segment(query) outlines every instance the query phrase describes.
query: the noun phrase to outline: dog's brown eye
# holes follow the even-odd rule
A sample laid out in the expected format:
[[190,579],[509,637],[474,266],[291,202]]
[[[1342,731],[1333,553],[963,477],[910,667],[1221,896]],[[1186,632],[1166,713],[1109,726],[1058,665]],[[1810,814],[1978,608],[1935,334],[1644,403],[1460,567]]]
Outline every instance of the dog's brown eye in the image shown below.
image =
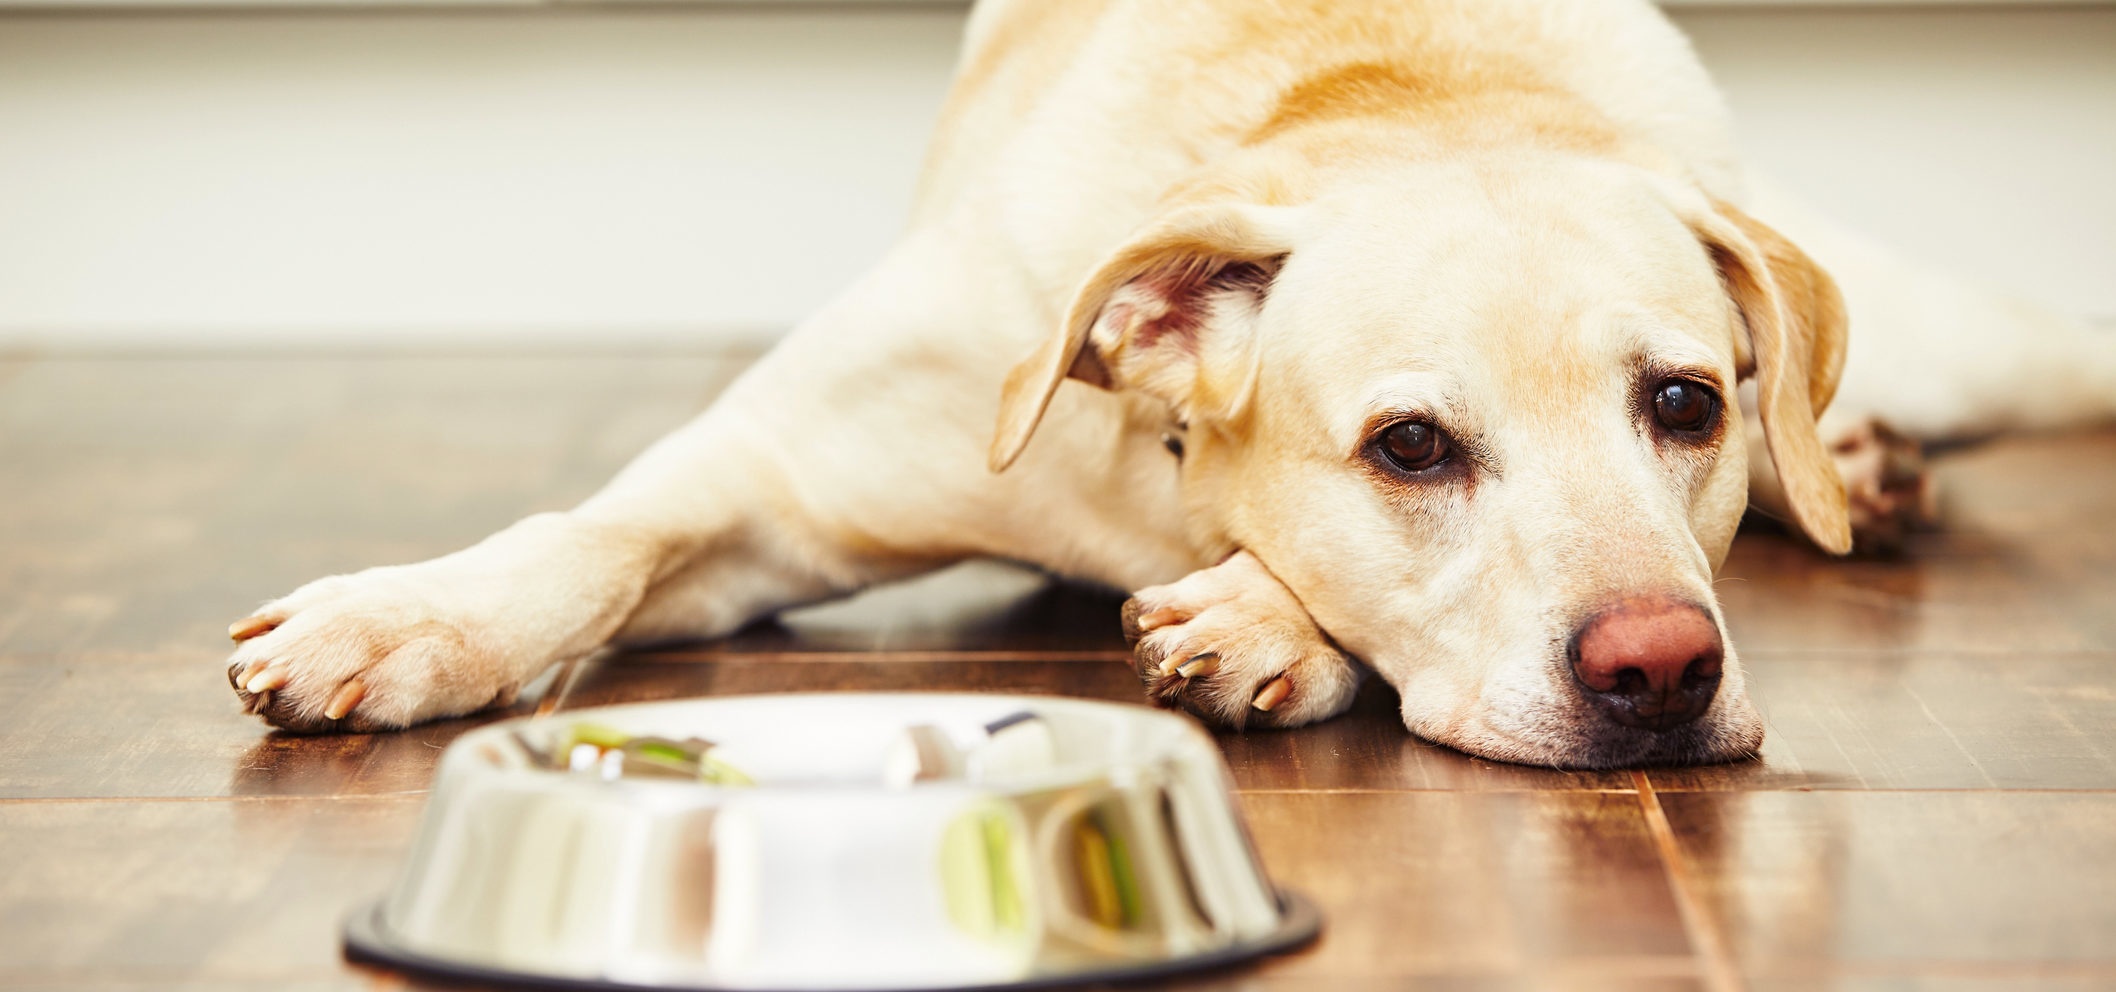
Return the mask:
[[1423,472],[1447,460],[1451,451],[1446,435],[1438,428],[1428,423],[1416,421],[1403,421],[1395,424],[1385,430],[1376,441],[1376,447],[1395,468],[1408,473]]
[[1715,420],[1719,407],[1719,398],[1711,388],[1693,380],[1683,379],[1668,379],[1657,386],[1653,395],[1654,412],[1659,423],[1670,430],[1686,433],[1697,433],[1709,429]]

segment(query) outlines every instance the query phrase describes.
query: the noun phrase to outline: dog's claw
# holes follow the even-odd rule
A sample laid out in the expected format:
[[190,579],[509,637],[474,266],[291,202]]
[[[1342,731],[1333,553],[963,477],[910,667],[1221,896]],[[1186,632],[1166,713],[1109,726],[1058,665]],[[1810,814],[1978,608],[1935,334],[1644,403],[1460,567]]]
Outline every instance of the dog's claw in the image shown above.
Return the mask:
[[286,667],[268,665],[245,681],[244,690],[254,694],[265,693],[285,686],[290,679],[290,673]]
[[324,716],[331,720],[338,720],[343,718],[355,708],[364,697],[367,691],[365,684],[356,678],[345,683],[335,694],[324,709]]
[[1139,614],[1134,622],[1137,630],[1141,634],[1175,623],[1181,622],[1187,618],[1180,610],[1169,608],[1161,608]]
[[1195,655],[1175,669],[1175,674],[1183,678],[1193,678],[1212,674],[1219,669],[1220,659],[1217,654],[1208,652]]
[[1267,683],[1252,702],[1253,709],[1263,712],[1271,712],[1291,694],[1292,685],[1285,677],[1281,676]]
[[230,639],[238,643],[261,635],[275,629],[281,621],[263,616],[253,616],[229,625],[228,632]]
[[1359,670],[1316,626],[1294,597],[1249,554],[1239,553],[1170,585],[1140,590],[1123,608],[1123,627],[1134,650],[1134,667],[1145,684],[1148,697],[1158,705],[1185,710],[1213,724],[1232,728],[1297,726],[1333,716],[1349,706],[1359,681]]

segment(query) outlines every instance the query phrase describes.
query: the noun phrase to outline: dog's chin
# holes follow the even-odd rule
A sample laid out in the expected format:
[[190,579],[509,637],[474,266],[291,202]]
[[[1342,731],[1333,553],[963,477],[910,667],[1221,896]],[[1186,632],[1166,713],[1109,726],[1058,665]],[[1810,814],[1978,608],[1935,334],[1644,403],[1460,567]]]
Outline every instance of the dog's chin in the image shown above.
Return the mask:
[[1753,759],[1760,750],[1765,733],[1762,719],[1745,697],[1734,701],[1720,700],[1698,721],[1663,733],[1615,724],[1596,714],[1550,708],[1503,721],[1482,717],[1438,727],[1424,725],[1406,711],[1406,727],[1427,739],[1479,758],[1567,770],[1601,770],[1717,764]]

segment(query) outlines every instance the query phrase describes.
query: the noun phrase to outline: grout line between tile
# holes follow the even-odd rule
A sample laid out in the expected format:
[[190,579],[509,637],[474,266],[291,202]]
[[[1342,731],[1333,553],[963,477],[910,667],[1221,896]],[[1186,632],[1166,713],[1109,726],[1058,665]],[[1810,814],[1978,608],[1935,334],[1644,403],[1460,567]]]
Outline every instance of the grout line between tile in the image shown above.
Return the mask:
[[402,801],[425,798],[431,790],[421,789],[384,792],[265,795],[177,796],[86,796],[8,797],[0,798],[0,807],[17,806],[74,804],[162,804],[346,802],[375,801]]
[[1309,788],[1248,788],[1237,786],[1234,791],[1239,795],[1355,795],[1440,794],[1471,795],[1518,795],[1532,793],[1542,795],[1635,795],[1637,790],[1626,788],[1555,787],[1490,788],[1482,787],[1462,788],[1420,787],[1387,788],[1383,787]]
[[1704,977],[1710,992],[1745,992],[1746,986],[1734,963],[1722,933],[1706,908],[1691,877],[1670,823],[1648,776],[1644,771],[1634,770],[1632,776],[1642,811],[1663,863],[1665,874],[1686,932],[1698,954],[1704,959]]
[[[85,992],[117,985],[128,988],[160,989],[165,988],[200,989],[244,988],[275,989],[296,986],[311,988],[317,983],[348,976],[358,976],[372,965],[347,965],[335,961],[307,967],[265,968],[253,971],[218,971],[208,968],[184,968],[172,966],[96,967],[58,971],[0,972],[0,990],[33,989],[58,991],[78,989]],[[401,983],[383,988],[409,988]]]
[[1767,973],[1771,979],[1803,981],[1806,987],[1821,987],[1834,978],[1850,977],[1899,978],[1910,976],[1920,978],[1962,979],[1990,982],[2008,980],[2016,984],[2024,979],[2082,979],[2096,982],[2098,987],[2105,987],[2116,978],[2116,966],[2103,962],[2068,962],[2007,959],[1995,961],[1810,961],[1787,966],[1774,964]]
[[1867,658],[1940,658],[1964,660],[2001,660],[2024,657],[2065,660],[2102,660],[2116,654],[2116,648],[2094,646],[2080,647],[2056,647],[1960,648],[1890,645],[1865,647],[1742,647],[1741,656],[1745,661],[1752,658],[1761,661],[1830,661]]
[[1943,787],[1841,787],[1789,784],[1770,786],[1729,786],[1655,785],[1655,793],[1722,795],[1784,794],[1793,793],[1839,795],[1902,794],[1914,795],[2003,794],[2026,795],[2048,794],[2059,795],[2116,795],[2116,784],[2107,787],[1987,786]]

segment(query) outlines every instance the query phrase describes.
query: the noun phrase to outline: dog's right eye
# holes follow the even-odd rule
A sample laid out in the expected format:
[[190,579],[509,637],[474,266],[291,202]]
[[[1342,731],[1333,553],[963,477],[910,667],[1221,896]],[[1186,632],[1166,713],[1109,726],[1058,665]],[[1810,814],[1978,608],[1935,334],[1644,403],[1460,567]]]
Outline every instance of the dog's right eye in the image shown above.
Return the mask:
[[1432,424],[1421,421],[1401,421],[1385,429],[1374,441],[1374,449],[1394,468],[1405,473],[1420,473],[1431,469],[1447,461],[1452,453],[1452,447],[1445,433]]
[[1655,387],[1651,400],[1655,416],[1661,425],[1669,430],[1683,434],[1699,434],[1707,431],[1715,424],[1720,405],[1718,396],[1710,387],[1691,379],[1677,377],[1664,380]]

